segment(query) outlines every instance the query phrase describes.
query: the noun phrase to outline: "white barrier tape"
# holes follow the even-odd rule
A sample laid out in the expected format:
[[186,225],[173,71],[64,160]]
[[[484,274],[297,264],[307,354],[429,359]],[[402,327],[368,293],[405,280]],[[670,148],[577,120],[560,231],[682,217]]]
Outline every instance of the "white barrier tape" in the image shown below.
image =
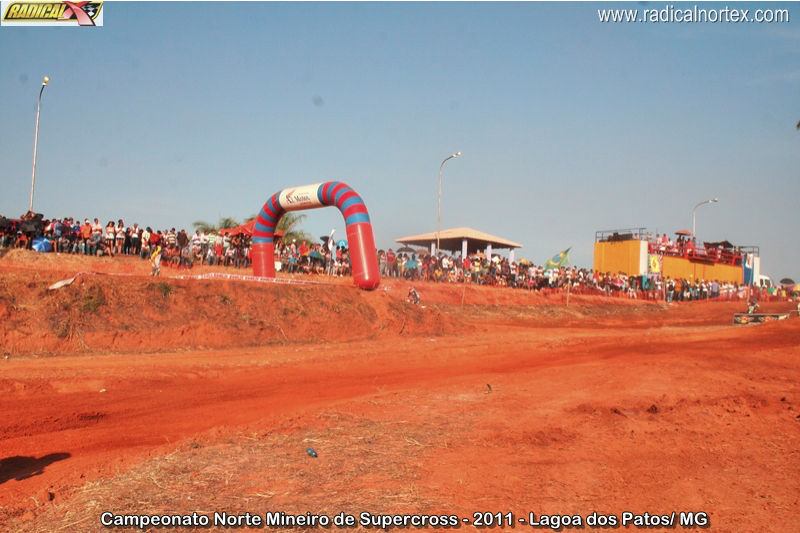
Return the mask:
[[[184,280],[204,280],[209,279],[242,281],[263,283],[282,284],[311,285],[325,285],[328,283],[317,281],[280,278],[266,278],[249,275],[228,274],[212,272],[198,275],[189,275],[163,276],[167,279]],[[128,277],[141,277],[145,276],[141,274],[88,271],[87,271],[82,271],[77,273],[71,278],[59,281],[49,287],[49,290],[54,290],[72,284],[79,276],[86,275],[98,275]]]
[[267,278],[249,275],[241,275],[212,272],[198,275],[190,275],[168,276],[171,279],[195,279],[199,280],[210,279],[218,279],[256,282],[263,283],[286,284],[302,284],[321,285],[326,283],[317,281],[280,278]]

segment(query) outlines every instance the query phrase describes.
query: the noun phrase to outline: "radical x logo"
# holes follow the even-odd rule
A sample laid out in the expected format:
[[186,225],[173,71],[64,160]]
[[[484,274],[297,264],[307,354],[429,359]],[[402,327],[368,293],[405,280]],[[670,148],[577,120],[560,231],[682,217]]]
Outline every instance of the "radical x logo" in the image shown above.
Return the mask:
[[1,25],[27,25],[36,26],[74,24],[81,26],[102,26],[102,13],[103,1],[80,1],[18,1],[2,2],[2,17],[0,21]]

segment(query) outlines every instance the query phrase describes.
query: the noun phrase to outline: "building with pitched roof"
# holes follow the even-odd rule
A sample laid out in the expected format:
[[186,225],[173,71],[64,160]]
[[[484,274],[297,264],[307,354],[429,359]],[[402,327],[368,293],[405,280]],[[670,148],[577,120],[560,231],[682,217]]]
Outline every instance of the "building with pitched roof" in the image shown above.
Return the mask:
[[489,258],[493,249],[510,249],[509,258],[512,262],[514,258],[514,250],[524,245],[467,227],[441,230],[438,234],[434,232],[404,237],[395,240],[399,243],[426,247],[434,254],[438,239],[440,249],[453,252],[461,249],[462,257],[478,252],[485,252]]

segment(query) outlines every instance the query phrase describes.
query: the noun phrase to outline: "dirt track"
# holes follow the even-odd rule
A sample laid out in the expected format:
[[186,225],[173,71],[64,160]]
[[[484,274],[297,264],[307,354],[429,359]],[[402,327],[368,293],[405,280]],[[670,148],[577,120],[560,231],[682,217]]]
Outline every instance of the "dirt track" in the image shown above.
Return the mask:
[[[548,514],[709,512],[712,531],[794,531],[800,515],[800,321],[796,319],[746,328],[728,325],[741,303],[703,303],[665,306],[574,295],[567,308],[562,296],[542,297],[520,291],[421,285],[425,310],[401,303],[407,285],[386,283],[383,290],[364,294],[344,284],[299,287],[255,287],[241,282],[169,281],[166,297],[145,277],[89,277],[49,295],[45,287],[79,265],[6,258],[0,261],[0,339],[9,359],[0,362],[0,529],[11,531],[102,531],[100,512],[130,513],[253,512],[322,513],[453,514],[470,519],[478,511]],[[92,264],[92,269],[141,275],[142,264]],[[789,309],[789,303],[774,303],[771,310]]]

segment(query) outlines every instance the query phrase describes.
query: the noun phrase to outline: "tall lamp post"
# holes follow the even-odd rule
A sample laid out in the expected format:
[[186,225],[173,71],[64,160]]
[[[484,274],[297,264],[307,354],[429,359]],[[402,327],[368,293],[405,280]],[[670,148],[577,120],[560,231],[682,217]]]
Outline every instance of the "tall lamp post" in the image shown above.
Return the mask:
[[458,157],[462,155],[462,151],[457,151],[457,152],[449,156],[443,160],[440,166],[439,173],[438,198],[437,226],[436,239],[436,252],[438,255],[440,248],[440,236],[441,214],[442,181],[443,169],[444,164],[450,159]]
[[696,230],[696,212],[697,208],[703,205],[708,204],[717,203],[719,198],[715,198],[701,202],[694,206],[692,213],[692,236],[696,238],[695,228]]
[[35,128],[34,148],[33,157],[32,178],[29,211],[33,211],[33,203],[35,182],[35,178],[37,154],[39,123],[40,112],[43,90],[50,80],[49,76],[44,76],[38,100]]

